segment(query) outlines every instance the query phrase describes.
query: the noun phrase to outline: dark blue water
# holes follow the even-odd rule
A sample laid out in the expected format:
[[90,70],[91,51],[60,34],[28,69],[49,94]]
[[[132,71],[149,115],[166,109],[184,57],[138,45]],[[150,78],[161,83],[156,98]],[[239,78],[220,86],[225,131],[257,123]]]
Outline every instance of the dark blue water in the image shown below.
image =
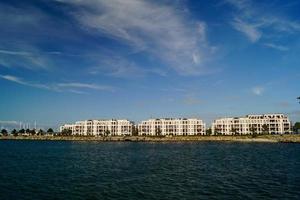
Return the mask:
[[100,199],[260,199],[300,199],[300,148],[299,144],[209,143],[113,143],[79,142],[21,141],[0,141],[0,200],[19,199]]

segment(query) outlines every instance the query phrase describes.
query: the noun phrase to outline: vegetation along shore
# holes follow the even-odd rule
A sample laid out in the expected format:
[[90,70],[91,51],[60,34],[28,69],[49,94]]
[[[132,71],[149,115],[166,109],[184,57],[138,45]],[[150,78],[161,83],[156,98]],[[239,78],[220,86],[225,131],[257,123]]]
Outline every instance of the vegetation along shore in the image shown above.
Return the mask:
[[104,137],[82,136],[65,136],[43,135],[15,136],[9,135],[0,137],[0,140],[38,140],[61,141],[101,141],[105,142],[109,141],[114,142],[130,142],[128,141],[137,142],[195,142],[208,141],[223,142],[272,142],[295,143],[300,143],[300,134],[286,134],[284,135],[259,135],[254,137],[250,135],[242,136],[168,136],[164,137],[154,136],[108,136]]

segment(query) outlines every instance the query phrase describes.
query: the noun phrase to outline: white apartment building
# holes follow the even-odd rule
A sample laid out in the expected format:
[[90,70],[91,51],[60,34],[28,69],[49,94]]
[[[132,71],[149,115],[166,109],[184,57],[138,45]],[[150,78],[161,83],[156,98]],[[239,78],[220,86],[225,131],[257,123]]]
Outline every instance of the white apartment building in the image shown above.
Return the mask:
[[161,119],[151,119],[144,121],[141,122],[138,126],[139,135],[161,136],[172,135],[205,135],[205,125],[202,120],[198,119],[176,118],[163,118]]
[[116,136],[127,135],[131,135],[134,124],[134,123],[125,119],[120,120],[112,119],[110,120],[88,120],[75,122],[75,124],[66,124],[60,127],[60,131],[62,131],[66,129],[72,131],[72,135],[87,135],[100,136],[109,135]]
[[212,135],[235,135],[260,134],[286,134],[291,133],[291,124],[288,118],[282,114],[266,114],[262,115],[247,115],[246,117],[226,118],[217,119],[213,122],[212,127]]

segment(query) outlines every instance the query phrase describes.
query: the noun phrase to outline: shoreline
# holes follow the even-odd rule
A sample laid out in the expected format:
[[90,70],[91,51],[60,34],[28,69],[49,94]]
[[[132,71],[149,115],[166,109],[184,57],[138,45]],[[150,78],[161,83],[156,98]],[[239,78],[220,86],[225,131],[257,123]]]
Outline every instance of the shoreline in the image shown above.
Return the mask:
[[286,135],[260,135],[253,137],[248,135],[244,136],[171,136],[162,137],[156,136],[114,136],[102,137],[80,136],[15,136],[1,136],[0,140],[28,140],[61,141],[88,141],[111,142],[203,142],[245,142],[268,143],[300,143],[300,134],[288,134]]

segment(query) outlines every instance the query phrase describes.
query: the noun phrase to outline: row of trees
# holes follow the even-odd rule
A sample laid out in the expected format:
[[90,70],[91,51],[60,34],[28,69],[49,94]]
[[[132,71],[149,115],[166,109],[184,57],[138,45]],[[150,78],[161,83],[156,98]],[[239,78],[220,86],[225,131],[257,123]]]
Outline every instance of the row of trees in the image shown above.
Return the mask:
[[[39,129],[38,131],[34,129],[22,129],[18,130],[14,129],[10,132],[10,134],[15,136],[27,134],[30,135],[37,135],[54,134],[54,132],[52,128],[50,128],[46,131]],[[70,136],[72,135],[72,131],[68,129],[64,129],[64,130],[56,135],[61,136]],[[296,122],[293,127],[293,132],[296,133],[300,133],[300,122]],[[269,128],[265,123],[262,127],[262,134],[269,134]],[[258,133],[257,134],[256,129],[254,126],[250,126],[250,131],[253,136],[256,136]],[[236,128],[232,127],[231,131],[233,136],[234,135],[240,135],[240,134]],[[134,127],[133,126],[132,135],[134,136],[138,136],[138,128]],[[5,129],[1,129],[1,135],[5,136],[9,136],[9,132]],[[161,136],[162,132],[160,128],[155,129],[156,136]],[[210,127],[209,129],[206,130],[206,135],[212,135],[212,131]],[[108,130],[104,132],[103,136],[108,136],[110,135],[110,131]],[[215,131],[215,135],[221,135],[219,130],[217,128]]]
[[[69,129],[66,129],[62,130],[59,134],[58,132],[57,136],[70,136],[72,135],[72,131]],[[112,133],[108,130],[106,130],[103,134],[102,136],[108,136]],[[133,132],[133,136],[135,132],[136,134],[136,130],[134,128]],[[93,136],[92,134],[88,134],[87,136]],[[78,135],[73,135],[76,136],[80,136]]]
[[[30,135],[41,135],[50,134],[54,134],[54,132],[52,128],[49,128],[46,132],[42,129],[39,129],[38,131],[34,129],[22,129],[18,130],[14,129],[10,132],[10,134],[15,136],[27,134]],[[6,136],[10,135],[9,134],[9,133],[6,129],[2,129],[1,131],[1,135]]]
[[[44,130],[40,129],[38,131],[34,129],[21,129],[19,130],[13,129],[10,134],[16,136],[25,134],[32,135],[41,135],[50,134],[54,134],[53,128],[49,128],[46,132]],[[61,136],[70,136],[72,135],[72,131],[68,129],[65,129],[61,132],[56,134],[56,135]],[[293,133],[299,133],[300,135],[300,122],[296,122],[292,128]],[[263,126],[262,124],[262,133],[260,134],[269,134],[269,129],[268,125],[264,124]],[[258,134],[256,128],[257,127],[251,126],[249,128],[251,135],[255,136]],[[237,131],[239,130],[232,126],[231,131],[232,135],[239,135],[241,134]],[[134,127],[133,127],[132,131],[132,135],[134,136],[138,136],[138,128]],[[9,136],[9,132],[5,129],[1,129],[1,135],[5,136]],[[155,135],[157,136],[161,136],[162,132],[160,128],[156,128],[155,131]],[[212,130],[213,129],[209,128],[206,131],[206,135],[212,135]],[[109,136],[111,131],[107,130],[106,130],[103,135],[104,136]],[[215,135],[221,135],[220,131],[216,127],[215,131]],[[300,99],[300,97],[297,98]]]
[[[262,127],[262,133],[260,134],[269,134],[269,128],[267,124],[263,124]],[[255,136],[256,134],[257,136],[257,130],[255,126],[251,125],[249,128],[250,133]],[[232,131],[233,135],[240,135],[240,134],[236,128],[232,127],[231,133]]]

